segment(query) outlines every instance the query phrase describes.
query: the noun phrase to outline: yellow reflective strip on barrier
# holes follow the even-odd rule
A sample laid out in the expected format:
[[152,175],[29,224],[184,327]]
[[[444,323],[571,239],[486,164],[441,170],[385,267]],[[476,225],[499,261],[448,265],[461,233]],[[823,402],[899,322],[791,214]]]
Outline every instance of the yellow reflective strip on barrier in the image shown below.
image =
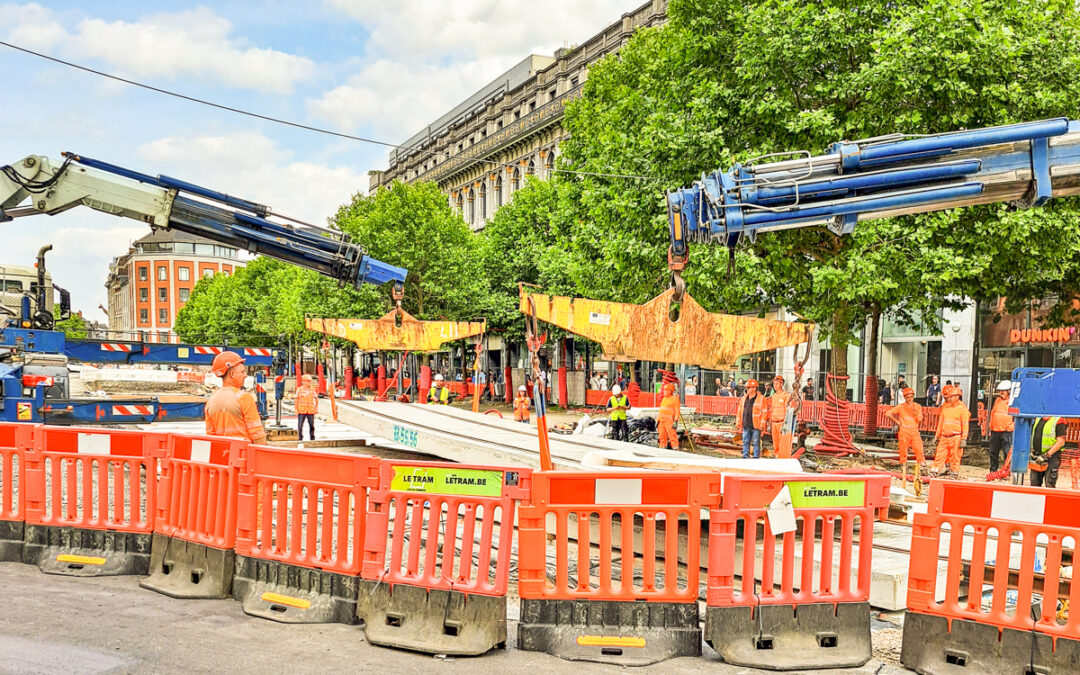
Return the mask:
[[311,602],[307,600],[265,591],[260,597],[267,602],[285,605],[301,609],[306,609],[311,606]]
[[632,637],[617,637],[601,636],[581,635],[576,638],[577,644],[581,646],[622,647],[631,647],[642,648],[646,646],[646,641],[644,638]]
[[97,565],[105,565],[107,558],[65,554],[61,554],[56,557],[57,562]]

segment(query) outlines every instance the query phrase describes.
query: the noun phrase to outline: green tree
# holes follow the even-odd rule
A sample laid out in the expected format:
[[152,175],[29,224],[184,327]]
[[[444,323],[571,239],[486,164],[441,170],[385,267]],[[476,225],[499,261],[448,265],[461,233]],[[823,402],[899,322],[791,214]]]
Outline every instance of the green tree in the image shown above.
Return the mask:
[[80,313],[72,313],[68,319],[61,320],[56,322],[56,330],[62,331],[67,338],[80,339],[85,339],[87,336],[87,331],[89,323],[84,319]]
[[[693,181],[700,173],[772,152],[821,151],[832,141],[897,133],[932,133],[1077,113],[1080,95],[1079,11],[1072,0],[937,0],[885,3],[876,0],[816,1],[671,0],[668,25],[637,33],[617,55],[591,67],[584,97],[569,107],[566,122],[571,138],[562,146],[567,167],[584,171],[647,177],[626,180],[584,175],[569,182],[574,263],[571,269],[581,291],[633,301],[646,299],[665,276],[666,222],[660,192]],[[738,251],[734,275],[726,277],[727,255],[721,247],[694,246],[687,276],[691,292],[705,307],[733,311],[777,302],[818,323],[834,343],[834,371],[846,373],[846,351],[868,320],[886,314],[903,323],[959,302],[958,297],[1020,292],[1035,298],[1055,285],[1044,267],[1049,259],[1061,278],[1075,280],[1077,225],[1074,203],[1046,210],[1016,213],[1001,204],[859,224],[853,236],[839,237],[820,227],[764,235]]]

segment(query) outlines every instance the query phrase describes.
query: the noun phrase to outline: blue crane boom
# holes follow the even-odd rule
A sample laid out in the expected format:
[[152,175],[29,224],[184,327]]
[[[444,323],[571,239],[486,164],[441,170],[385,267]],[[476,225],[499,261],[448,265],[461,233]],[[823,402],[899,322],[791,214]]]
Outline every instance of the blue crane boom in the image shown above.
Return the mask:
[[288,262],[335,279],[340,283],[358,287],[363,284],[404,283],[407,270],[373,259],[345,233],[304,223],[275,213],[267,206],[163,175],[153,176],[72,153],[64,153],[65,161],[56,167],[45,157],[31,155],[12,165],[0,167],[0,221],[42,213],[53,215],[81,205],[100,211],[145,222],[156,228],[171,228]]

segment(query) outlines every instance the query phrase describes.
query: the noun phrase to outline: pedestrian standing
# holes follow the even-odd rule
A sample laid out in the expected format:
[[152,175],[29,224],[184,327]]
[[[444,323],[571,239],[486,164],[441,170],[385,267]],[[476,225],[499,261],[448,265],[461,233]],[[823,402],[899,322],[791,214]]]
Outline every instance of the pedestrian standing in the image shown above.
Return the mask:
[[739,378],[734,390],[736,396],[742,398],[746,393],[747,387],[743,378]]
[[947,461],[949,465],[949,474],[952,478],[958,476],[969,429],[970,411],[960,401],[960,390],[956,387],[948,383],[942,390],[945,401],[941,408],[938,425],[935,435],[937,444],[933,466],[933,472],[936,476],[941,473]]
[[315,415],[318,411],[318,402],[317,393],[312,385],[313,378],[309,373],[302,376],[302,384],[295,394],[295,405],[298,421],[297,420],[299,440],[303,441],[303,433],[305,421],[309,428],[309,440],[315,440],[314,433]]
[[765,402],[765,397],[759,394],[757,381],[751,378],[745,385],[746,392],[739,400],[736,410],[736,417],[742,432],[742,458],[748,458],[752,446],[754,452],[753,457],[759,459],[761,452],[760,434],[767,424],[768,412]]
[[611,436],[615,440],[628,440],[627,410],[630,408],[628,397],[622,393],[622,388],[617,384],[612,387],[611,394],[608,401],[607,408],[609,412],[609,428]]
[[1006,458],[1012,442],[1012,433],[1014,429],[1014,421],[1008,410],[1011,386],[1011,381],[1005,380],[998,383],[996,390],[996,396],[992,406],[989,425],[990,433],[989,451],[990,469],[991,474],[1000,469],[1000,461]]
[[938,375],[930,375],[930,383],[927,388],[926,399],[926,407],[938,407],[941,403],[942,393],[942,388],[940,384]]
[[258,410],[255,398],[251,393],[242,390],[247,374],[243,359],[234,351],[225,351],[215,356],[212,362],[211,371],[223,380],[221,388],[211,396],[204,406],[205,429],[208,435],[212,435],[246,439],[253,443],[265,443],[266,435]]
[[1032,430],[1031,439],[1029,468],[1031,486],[1054,488],[1056,487],[1061,460],[1060,450],[1064,447],[1068,424],[1062,417],[1043,417],[1035,422]]
[[808,377],[805,385],[802,390],[802,395],[804,400],[811,401],[815,400],[815,390],[814,386],[813,379]]

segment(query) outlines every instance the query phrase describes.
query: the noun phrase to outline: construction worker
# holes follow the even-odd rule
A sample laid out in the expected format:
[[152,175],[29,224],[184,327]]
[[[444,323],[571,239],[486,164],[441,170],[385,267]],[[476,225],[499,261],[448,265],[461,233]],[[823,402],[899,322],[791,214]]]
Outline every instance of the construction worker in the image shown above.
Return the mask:
[[1011,385],[1011,381],[1005,380],[998,383],[996,390],[996,396],[992,406],[989,423],[990,435],[989,450],[990,472],[994,473],[1000,469],[1000,461],[1006,458],[1012,442],[1012,433],[1014,429],[1013,417],[1008,413]]
[[773,393],[768,400],[771,437],[775,456],[781,458],[791,458],[791,434],[784,434],[783,430],[788,410],[788,406],[791,394],[784,389],[785,381],[784,376],[777,374],[772,381]]
[[618,384],[612,385],[611,394],[607,406],[609,413],[609,428],[612,439],[627,441],[628,437],[627,411],[630,406],[628,398],[622,391],[622,387]]
[[885,416],[898,426],[898,449],[902,470],[906,474],[907,466],[908,450],[913,449],[918,467],[925,468],[925,460],[923,444],[919,429],[923,419],[923,413],[922,406],[915,402],[915,392],[911,387],[907,387],[902,390],[903,402],[885,412]]
[[960,389],[954,385],[948,384],[941,390],[946,402],[941,407],[938,426],[935,435],[937,444],[933,466],[933,474],[940,474],[948,461],[950,477],[957,477],[967,439],[970,417],[970,411],[960,401]]
[[513,402],[514,412],[514,420],[528,424],[530,420],[530,413],[529,408],[530,402],[525,385],[519,385],[516,396]]
[[302,385],[295,393],[295,407],[298,418],[298,428],[299,440],[303,442],[303,434],[304,422],[308,423],[310,440],[314,440],[314,421],[315,415],[318,411],[318,399],[316,390],[312,385],[313,377],[309,374],[304,374],[302,378]]
[[450,395],[450,390],[446,385],[442,374],[435,374],[433,383],[428,393],[427,400],[427,404],[449,405]]
[[226,351],[214,356],[211,368],[212,372],[222,379],[222,387],[210,397],[204,408],[206,434],[246,439],[254,443],[262,443],[266,441],[266,434],[259,415],[255,398],[251,393],[242,390],[247,373],[243,358],[233,351]]
[[1030,458],[1029,464],[1031,485],[1036,487],[1043,486],[1050,488],[1056,487],[1061,459],[1061,451],[1064,447],[1068,425],[1064,418],[1056,417],[1043,417],[1035,422],[1031,435]]
[[666,381],[661,388],[662,398],[659,408],[657,424],[659,432],[659,448],[669,447],[674,450],[679,448],[679,441],[675,424],[681,417],[681,403],[676,391],[676,384]]
[[742,457],[747,459],[752,445],[754,452],[754,458],[759,458],[761,453],[761,432],[765,429],[769,415],[769,410],[766,406],[764,397],[758,393],[758,382],[754,379],[750,379],[745,385],[745,394],[740,397],[736,409],[736,421],[742,433]]

